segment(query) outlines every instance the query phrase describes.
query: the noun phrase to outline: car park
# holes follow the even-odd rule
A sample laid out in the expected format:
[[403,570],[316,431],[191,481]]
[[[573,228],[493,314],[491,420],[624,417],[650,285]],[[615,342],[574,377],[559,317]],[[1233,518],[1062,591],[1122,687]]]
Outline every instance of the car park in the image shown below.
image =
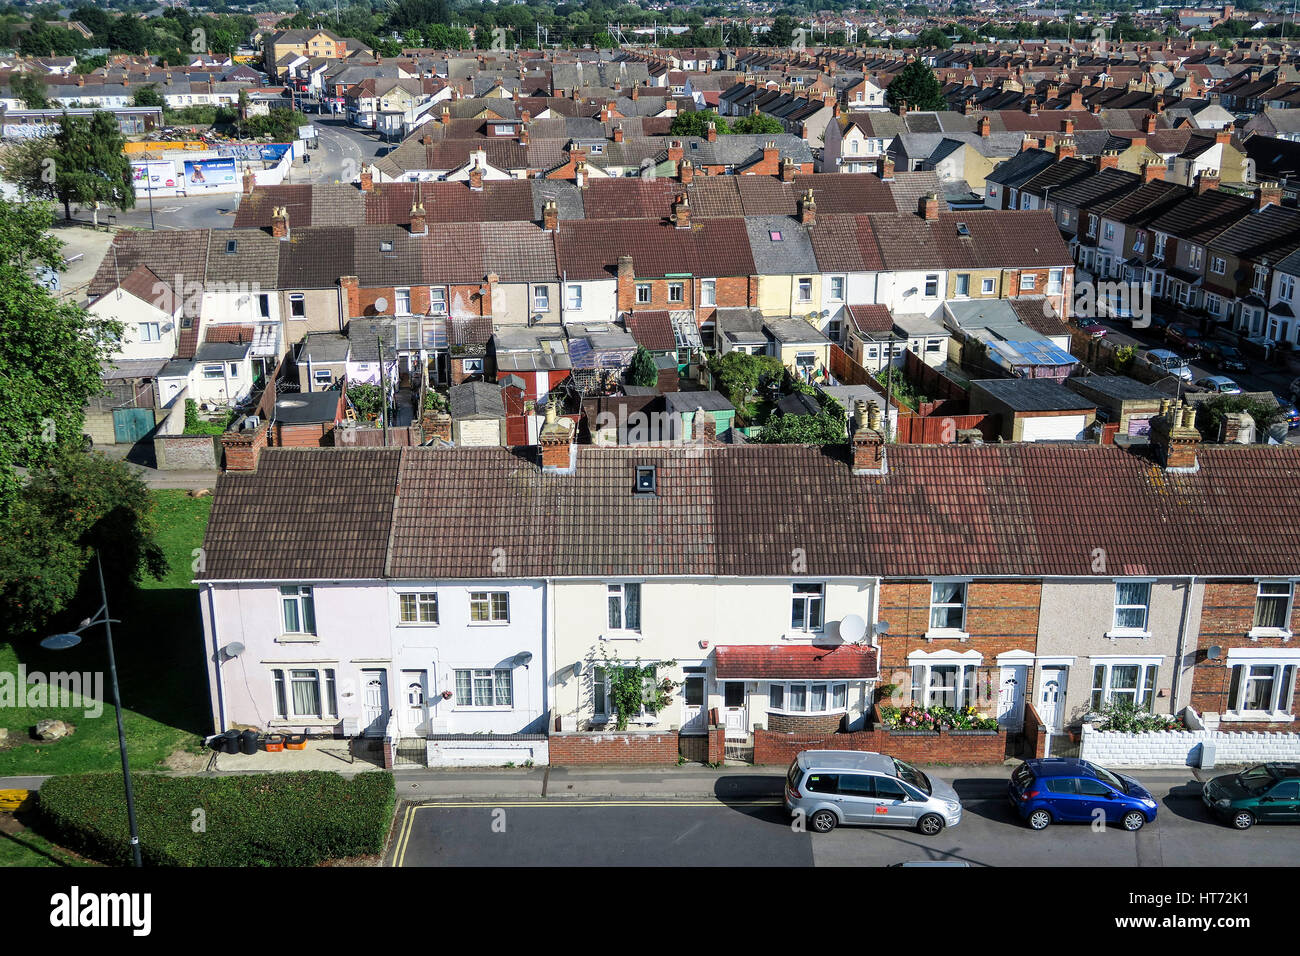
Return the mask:
[[1144,360],[1155,369],[1181,378],[1185,381],[1192,382],[1193,374],[1186,360],[1171,350],[1165,349],[1152,349],[1144,354]]
[[930,837],[961,822],[961,800],[950,785],[888,755],[863,751],[809,751],[799,752],[787,771],[783,803],[792,816],[802,817],[813,832],[826,834],[839,825],[877,825],[913,827]]
[[1042,830],[1055,822],[1092,823],[1102,817],[1107,824],[1116,824],[1128,831],[1135,831],[1156,818],[1157,803],[1148,790],[1134,778],[1112,772],[1088,761],[1077,758],[1045,758],[1028,760],[1013,771],[1008,787],[1008,797],[1011,805],[1032,830]]
[[1217,818],[1239,830],[1248,829],[1257,823],[1300,822],[1300,763],[1266,763],[1250,767],[1238,773],[1218,776],[1207,782],[1202,791],[1202,801]]
[[1202,347],[1202,357],[1217,368],[1223,371],[1247,371],[1248,367],[1243,354],[1234,346],[1209,340]]
[[1220,394],[1241,394],[1243,390],[1236,382],[1226,376],[1216,375],[1198,380],[1195,384],[1199,388]]

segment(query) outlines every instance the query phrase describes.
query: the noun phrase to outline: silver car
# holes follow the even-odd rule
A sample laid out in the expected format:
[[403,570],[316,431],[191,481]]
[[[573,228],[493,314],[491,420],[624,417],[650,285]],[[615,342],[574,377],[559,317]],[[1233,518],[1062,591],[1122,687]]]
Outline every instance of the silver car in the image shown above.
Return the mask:
[[961,821],[962,807],[958,795],[950,785],[890,756],[874,752],[812,750],[799,753],[789,768],[784,792],[786,809],[794,816],[802,816],[813,831],[825,834],[841,824],[909,826],[928,836],[937,835],[946,826],[955,826]]

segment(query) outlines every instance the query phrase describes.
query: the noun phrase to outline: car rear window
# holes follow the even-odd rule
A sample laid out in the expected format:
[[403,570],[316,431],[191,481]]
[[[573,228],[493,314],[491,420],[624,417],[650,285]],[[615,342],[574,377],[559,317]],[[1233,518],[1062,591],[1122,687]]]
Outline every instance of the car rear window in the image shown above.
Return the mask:
[[1033,782],[1035,778],[1032,772],[1026,764],[1022,764],[1012,773],[1012,780],[1016,785],[1022,789],[1028,788]]
[[813,773],[808,776],[805,787],[812,792],[827,793],[836,793],[838,789],[838,774]]
[[792,789],[798,789],[798,788],[803,771],[796,759],[791,765],[787,774],[787,782]]

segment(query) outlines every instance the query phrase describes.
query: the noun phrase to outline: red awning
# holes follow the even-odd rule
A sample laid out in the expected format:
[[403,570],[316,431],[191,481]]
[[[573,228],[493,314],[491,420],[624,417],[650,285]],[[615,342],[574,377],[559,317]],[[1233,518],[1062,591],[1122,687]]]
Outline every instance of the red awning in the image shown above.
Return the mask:
[[818,646],[765,646],[730,645],[716,647],[716,677],[720,679],[751,680],[826,679],[873,679],[878,675],[877,651],[874,647],[856,645]]

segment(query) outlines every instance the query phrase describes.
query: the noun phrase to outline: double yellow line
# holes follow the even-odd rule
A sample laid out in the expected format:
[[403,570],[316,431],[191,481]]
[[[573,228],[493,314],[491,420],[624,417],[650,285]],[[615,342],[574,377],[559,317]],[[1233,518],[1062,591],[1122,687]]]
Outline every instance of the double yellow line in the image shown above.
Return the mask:
[[724,800],[714,798],[675,800],[576,800],[569,797],[555,800],[509,801],[455,801],[406,803],[394,846],[391,867],[403,867],[416,812],[427,809],[444,809],[485,808],[497,809],[518,808],[575,808],[648,807],[697,808],[781,806],[783,801],[777,798]]

